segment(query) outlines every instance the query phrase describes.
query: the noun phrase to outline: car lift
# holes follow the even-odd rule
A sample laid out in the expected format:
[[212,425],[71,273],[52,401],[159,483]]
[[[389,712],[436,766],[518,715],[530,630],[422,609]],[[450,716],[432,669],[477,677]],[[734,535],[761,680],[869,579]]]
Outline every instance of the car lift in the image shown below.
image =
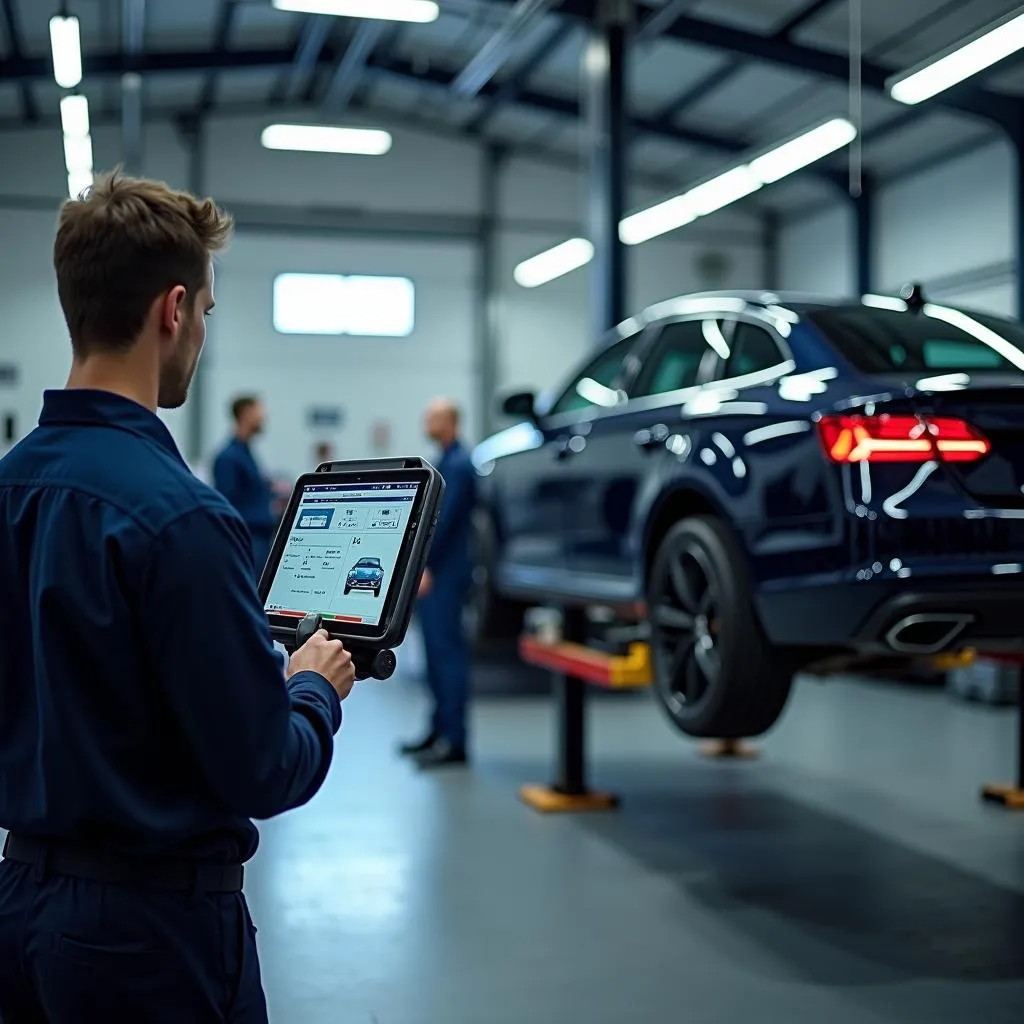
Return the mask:
[[988,654],[989,658],[1017,665],[1022,675],[1017,688],[1017,703],[1016,784],[989,784],[982,788],[981,796],[985,802],[996,805],[1008,810],[1024,810],[1024,658],[1012,656],[1000,656]]
[[[541,813],[603,811],[618,808],[620,801],[615,794],[590,790],[587,784],[586,734],[586,684],[614,690],[642,689],[650,685],[652,675],[651,652],[647,643],[630,643],[627,655],[612,655],[587,647],[583,642],[586,624],[582,608],[568,608],[563,611],[563,640],[551,644],[530,636],[520,638],[519,653],[523,662],[552,671],[557,713],[557,764],[555,781],[548,785],[526,785],[520,789],[520,799]],[[701,751],[705,756],[717,758],[748,758],[756,756],[756,750],[737,740],[715,740],[704,746]]]

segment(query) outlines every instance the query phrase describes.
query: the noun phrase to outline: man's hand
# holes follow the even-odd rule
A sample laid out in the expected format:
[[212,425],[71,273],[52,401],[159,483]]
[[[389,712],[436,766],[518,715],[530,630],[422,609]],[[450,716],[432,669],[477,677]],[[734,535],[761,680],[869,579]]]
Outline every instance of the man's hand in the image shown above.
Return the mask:
[[355,680],[355,669],[351,655],[339,640],[331,640],[326,630],[319,630],[300,648],[291,656],[286,674],[288,678],[302,671],[310,671],[321,674],[332,686],[342,701],[351,693]]
[[425,597],[431,592],[433,585],[433,579],[430,569],[424,569],[420,582],[418,592],[418,597]]

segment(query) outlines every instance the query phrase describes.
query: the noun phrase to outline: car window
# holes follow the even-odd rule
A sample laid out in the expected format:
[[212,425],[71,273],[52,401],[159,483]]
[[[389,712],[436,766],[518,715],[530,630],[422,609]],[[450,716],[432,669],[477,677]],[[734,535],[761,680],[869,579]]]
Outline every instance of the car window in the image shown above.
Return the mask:
[[[696,385],[700,380],[700,372],[703,360],[709,355],[709,342],[700,320],[669,323],[663,328],[632,389],[631,397],[643,397],[663,394]],[[718,321],[709,320],[707,329],[717,333],[723,352],[727,351]]]
[[1019,323],[998,317],[927,305],[918,312],[892,310],[865,306],[814,310],[808,318],[833,344],[840,354],[861,371],[868,373],[966,372],[989,371],[1019,374],[1024,368],[1024,327]]
[[760,372],[771,368],[783,362],[783,357],[776,343],[767,330],[746,322],[739,322],[736,326],[730,347],[731,351],[726,370],[726,377],[737,377]]
[[602,352],[583,369],[550,410],[550,416],[596,407],[616,405],[617,397],[614,386],[618,379],[625,360],[635,339],[631,337],[613,345]]

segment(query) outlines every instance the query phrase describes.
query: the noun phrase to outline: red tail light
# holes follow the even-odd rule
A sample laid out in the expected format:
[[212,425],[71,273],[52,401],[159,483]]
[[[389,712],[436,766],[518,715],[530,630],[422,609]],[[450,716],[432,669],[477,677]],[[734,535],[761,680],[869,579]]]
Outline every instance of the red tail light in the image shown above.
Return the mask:
[[951,417],[920,417],[909,415],[883,415],[873,416],[838,415],[824,417],[818,422],[819,430],[826,452],[831,460],[838,463],[879,462],[909,462],[922,463],[936,459],[952,462],[971,462],[981,459],[991,451],[991,444],[979,431],[963,420]]

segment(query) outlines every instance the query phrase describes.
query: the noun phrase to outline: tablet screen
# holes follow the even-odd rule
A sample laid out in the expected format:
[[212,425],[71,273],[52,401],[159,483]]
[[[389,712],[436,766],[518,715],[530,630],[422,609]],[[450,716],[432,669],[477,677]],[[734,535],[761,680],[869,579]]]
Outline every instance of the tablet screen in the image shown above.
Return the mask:
[[361,484],[305,484],[301,493],[277,570],[266,599],[265,610],[273,614],[299,617],[314,611],[328,620],[368,626],[380,625],[420,485],[416,480]]

